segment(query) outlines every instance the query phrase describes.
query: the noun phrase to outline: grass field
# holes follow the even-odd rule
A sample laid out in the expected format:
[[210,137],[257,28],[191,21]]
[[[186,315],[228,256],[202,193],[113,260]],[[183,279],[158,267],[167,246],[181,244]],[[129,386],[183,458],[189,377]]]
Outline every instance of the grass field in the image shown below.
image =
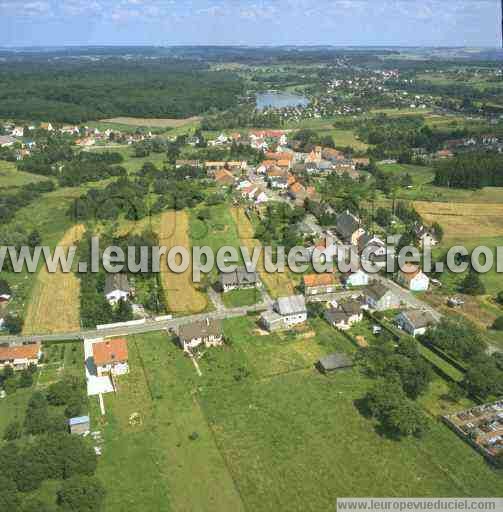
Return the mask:
[[252,305],[261,302],[261,292],[257,289],[244,289],[242,290],[235,290],[222,294],[222,300],[225,306],[229,308],[239,307]]
[[[110,395],[105,396],[106,417],[94,416],[95,426],[104,432],[105,446],[103,456],[99,459],[98,474],[107,489],[106,512],[118,512],[127,509],[165,512],[192,511],[226,511],[239,512],[244,510],[239,492],[215,443],[214,436],[194,395],[197,376],[190,360],[184,357],[179,349],[172,344],[164,333],[157,333],[129,339],[129,351],[130,375],[119,380],[119,390],[116,396]],[[129,418],[132,413],[138,413],[141,419],[139,425],[130,425]]]
[[[103,454],[99,459],[98,475],[107,488],[106,512],[136,509],[167,511],[307,511],[332,510],[337,496],[494,496],[500,484],[501,473],[490,468],[479,455],[442,424],[432,419],[432,431],[423,439],[391,440],[379,434],[374,423],[358,412],[357,403],[372,383],[355,370],[343,371],[328,377],[320,375],[312,366],[320,357],[334,351],[355,351],[349,340],[318,319],[293,333],[259,335],[255,316],[225,320],[224,327],[227,343],[224,347],[207,351],[199,362],[203,377],[198,376],[190,360],[161,332],[129,338],[130,375],[119,378],[118,394],[105,396],[106,416],[100,416],[95,400],[92,406],[93,429],[103,431],[105,440]],[[437,377],[420,403],[433,417],[460,405],[448,403],[446,383]],[[134,412],[140,420],[135,423],[129,420]]]
[[[177,314],[188,313],[198,313],[207,309],[208,303],[206,296],[195,287],[192,277],[192,262],[184,273],[176,273],[171,271],[165,263],[161,269],[161,276],[166,298],[166,303],[170,311]],[[160,245],[170,248],[177,246],[183,247],[191,251],[191,243],[189,233],[189,213],[185,211],[168,211],[162,215],[159,230],[159,241]]]
[[35,183],[48,180],[47,177],[24,172],[17,169],[14,163],[8,162],[0,159],[0,187],[5,193],[5,189],[16,188],[31,183]]
[[[38,274],[27,309],[23,331],[24,335],[48,333],[69,332],[80,330],[80,315],[79,311],[80,295],[80,282],[73,272],[65,273],[59,269],[54,273],[49,273],[45,264]],[[65,249],[79,240],[85,231],[84,225],[77,225],[66,232],[59,245]]]
[[[287,272],[283,273],[269,273],[265,271],[263,258],[261,257],[258,262],[257,269],[264,284],[273,298],[294,294],[295,283],[292,280]],[[254,238],[254,229],[250,221],[242,209],[236,208],[232,208],[232,216],[237,227],[241,245],[247,247],[251,255],[255,247],[260,247],[260,242]]]

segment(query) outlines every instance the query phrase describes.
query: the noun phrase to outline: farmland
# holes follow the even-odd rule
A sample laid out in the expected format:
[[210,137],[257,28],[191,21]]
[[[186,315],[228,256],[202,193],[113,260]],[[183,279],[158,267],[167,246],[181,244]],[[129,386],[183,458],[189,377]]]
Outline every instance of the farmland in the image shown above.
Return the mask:
[[[203,293],[196,289],[192,279],[192,264],[184,273],[176,273],[171,271],[165,263],[161,269],[161,276],[169,312],[170,311],[177,314],[186,313],[197,313],[205,310],[208,305],[206,297]],[[162,215],[159,230],[159,241],[160,245],[170,248],[178,246],[191,250],[191,246],[189,234],[189,214],[185,211],[168,211]]]
[[48,178],[41,176],[20,171],[16,169],[15,164],[0,159],[0,187],[5,193],[5,190],[20,187],[32,183],[36,183],[42,181],[46,181]]
[[[296,333],[261,336],[257,331],[254,317],[226,320],[224,327],[228,345],[207,352],[200,361],[203,377],[198,377],[189,359],[161,333],[129,338],[131,374],[119,379],[119,392],[105,398],[106,416],[101,418],[94,403],[92,412],[96,427],[105,433],[105,449],[99,463],[98,474],[107,487],[107,511],[122,510],[125,506],[167,511],[182,510],[330,510],[338,496],[370,495],[381,496],[489,496],[499,484],[499,475],[487,466],[483,459],[441,424],[432,419],[432,431],[423,439],[408,438],[398,443],[379,434],[373,422],[360,414],[356,405],[371,383],[354,369],[327,377],[320,375],[312,364],[325,354],[338,350],[349,352],[355,350],[348,340],[320,320],[312,322]],[[422,402],[436,414],[437,397],[446,392],[442,381],[435,381]],[[186,481],[195,475],[199,484],[187,492]],[[142,420],[133,424],[129,419],[136,412]]]
[[[276,298],[283,295],[292,295],[294,292],[294,283],[291,279],[288,273],[269,273],[265,271],[263,258],[261,257],[256,268],[260,275],[262,281],[265,285],[272,297]],[[240,244],[246,247],[251,254],[255,247],[260,247],[259,241],[254,238],[254,229],[252,224],[242,209],[232,208],[232,215],[237,226],[240,239]]]
[[188,125],[192,125],[196,124],[200,121],[200,117],[196,116],[184,119],[174,119],[152,118],[121,117],[106,119],[104,119],[99,122],[113,125],[118,124],[124,126],[154,128],[179,128]]
[[[80,290],[79,281],[73,272],[65,273],[59,268],[55,273],[50,273],[45,265],[38,273],[27,310],[23,333],[27,335],[39,333],[52,333],[77,331],[80,327],[79,304],[79,296]],[[66,252],[67,248],[79,241],[85,231],[83,225],[77,225],[67,231],[59,244]]]

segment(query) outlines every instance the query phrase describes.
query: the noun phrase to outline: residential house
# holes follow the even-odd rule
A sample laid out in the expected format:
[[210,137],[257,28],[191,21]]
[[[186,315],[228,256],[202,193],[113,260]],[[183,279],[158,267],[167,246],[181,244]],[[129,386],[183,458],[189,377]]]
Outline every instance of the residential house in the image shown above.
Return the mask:
[[82,416],[80,417],[75,417],[68,419],[68,423],[70,434],[79,435],[87,435],[90,431],[90,416]]
[[377,236],[369,234],[365,232],[358,240],[358,249],[360,254],[365,251],[365,254],[377,256],[382,256],[386,255],[386,245],[384,241]]
[[334,353],[321,358],[316,364],[317,369],[324,374],[331,372],[342,369],[350,368],[354,366],[353,359],[344,353]]
[[114,305],[118,303],[121,299],[125,301],[129,299],[132,291],[130,287],[127,275],[122,273],[118,273],[114,274],[107,274],[104,293],[106,298],[110,304]]
[[204,164],[206,171],[208,177],[214,177],[216,173],[220,170],[225,169],[236,175],[241,175],[247,168],[247,161],[206,161]]
[[389,288],[378,282],[374,282],[365,290],[364,294],[366,305],[373,310],[383,311],[400,308],[401,303],[399,297]]
[[369,283],[369,275],[361,269],[359,269],[355,272],[351,272],[346,274],[343,278],[344,285],[347,287],[358,287],[367,286]]
[[406,332],[414,337],[424,334],[428,328],[436,324],[437,321],[429,311],[415,310],[408,310],[400,313],[395,319],[396,324]]
[[42,355],[41,344],[40,342],[33,342],[16,345],[0,345],[0,369],[9,366],[16,370],[21,370],[25,369],[32,364],[37,365],[39,360]]
[[340,330],[348,330],[355,324],[363,320],[363,316],[362,303],[358,300],[350,300],[339,303],[337,307],[327,310],[324,315],[327,322],[332,326]]
[[353,163],[356,167],[357,168],[367,167],[370,163],[370,159],[366,157],[363,157],[359,158],[353,158],[352,161]]
[[268,201],[268,197],[266,193],[261,187],[251,184],[247,186],[240,189],[241,197],[250,201],[252,201],[257,205]]
[[285,190],[288,186],[288,172],[286,169],[282,169],[275,165],[268,168],[266,174],[268,179],[271,185],[271,188],[276,189],[280,189]]
[[427,291],[429,287],[429,283],[430,281],[427,275],[423,273],[418,265],[412,264],[406,264],[398,273],[397,278],[397,282],[404,287],[412,291]]
[[339,276],[333,273],[325,273],[323,274],[311,274],[303,276],[303,284],[305,297],[309,301],[317,301],[330,300],[327,295],[332,294],[336,291],[341,288],[341,284]]
[[338,247],[334,239],[330,237],[327,237],[316,242],[313,248],[313,261],[324,262],[330,262],[334,261],[337,257]]
[[221,186],[233,186],[236,180],[235,176],[229,170],[225,169],[220,169],[215,173],[214,178],[216,183]]
[[238,289],[248,289],[260,287],[261,283],[257,272],[250,272],[244,267],[242,268],[238,268],[232,272],[221,273],[219,277],[219,284],[221,289],[224,293]]
[[452,158],[454,157],[454,153],[450,150],[448,149],[444,149],[436,152],[436,157],[439,159],[445,159]]
[[14,145],[15,143],[16,145],[17,140],[11,136],[7,135],[0,135],[0,147],[9,147]]
[[54,129],[51,123],[49,122],[44,122],[40,124],[40,129],[46,130],[49,131],[53,131]]
[[431,248],[437,245],[438,241],[435,236],[434,232],[421,224],[416,224],[414,227],[414,233],[422,248]]
[[191,350],[203,345],[208,348],[223,345],[224,339],[222,325],[221,321],[207,318],[203,320],[194,322],[180,326],[178,332],[178,339],[181,346],[185,352],[190,352]]
[[192,160],[180,159],[175,161],[175,168],[178,169],[182,167],[201,168],[203,165],[201,161],[199,160]]
[[294,295],[296,296],[282,297],[278,298],[273,307],[273,311],[268,311],[262,314],[260,318],[260,322],[267,330],[272,331],[282,329],[287,329],[303,323],[307,320],[307,312],[305,298],[301,295]]
[[335,149],[331,148],[323,148],[322,153],[322,158],[329,161],[333,163],[335,163],[344,159],[345,158],[343,153]]
[[14,137],[24,137],[24,127],[20,126],[17,126],[12,129],[11,134]]
[[98,342],[92,344],[93,357],[94,363],[98,377],[107,375],[114,376],[123,375],[129,373],[128,358],[128,351],[127,340],[124,338],[116,338],[114,339],[108,339]]
[[361,222],[359,218],[347,210],[339,215],[337,215],[336,221],[336,229],[339,234],[345,242],[349,243],[356,246],[360,237],[366,232],[361,226]]

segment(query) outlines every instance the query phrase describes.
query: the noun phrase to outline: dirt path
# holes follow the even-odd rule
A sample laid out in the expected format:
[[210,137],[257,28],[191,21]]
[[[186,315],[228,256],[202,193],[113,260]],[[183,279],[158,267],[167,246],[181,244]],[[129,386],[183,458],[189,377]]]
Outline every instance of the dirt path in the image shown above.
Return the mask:
[[[168,269],[165,258],[161,271],[162,281],[166,298],[166,303],[170,311],[174,313],[198,313],[203,311],[207,308],[208,302],[206,296],[195,288],[192,278],[192,260],[186,272],[179,274],[175,273]],[[191,250],[191,244],[189,234],[189,218],[187,212],[183,211],[168,211],[162,215],[159,230],[159,242],[161,246],[165,246],[169,249],[175,246],[180,246]]]
[[[33,288],[30,301],[27,310],[23,332],[24,335],[78,331],[80,327],[80,282],[74,273],[64,273],[59,269],[54,273],[49,273],[44,265],[36,276],[36,282]],[[81,239],[85,231],[84,225],[79,224],[68,230],[58,245],[66,248],[73,245]]]

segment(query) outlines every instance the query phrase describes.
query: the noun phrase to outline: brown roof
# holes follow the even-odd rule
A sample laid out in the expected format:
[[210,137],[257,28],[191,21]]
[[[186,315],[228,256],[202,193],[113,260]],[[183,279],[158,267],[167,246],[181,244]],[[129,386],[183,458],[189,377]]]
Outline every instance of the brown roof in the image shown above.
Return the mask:
[[303,279],[304,284],[306,287],[321,286],[327,286],[336,284],[336,278],[334,274],[310,274],[304,276]]
[[281,152],[276,152],[278,153],[272,152],[267,152],[265,157],[269,160],[286,160],[289,162],[293,160],[293,153]]
[[221,169],[215,173],[215,181],[221,182],[224,183],[230,183],[234,182],[234,176],[231,172],[226,169]]
[[40,351],[41,344],[38,342],[24,345],[6,346],[0,346],[0,361],[4,361],[16,359],[37,359]]
[[93,344],[93,353],[94,361],[96,366],[103,366],[115,362],[126,362],[128,359],[128,355],[127,340],[124,338],[117,338]]

